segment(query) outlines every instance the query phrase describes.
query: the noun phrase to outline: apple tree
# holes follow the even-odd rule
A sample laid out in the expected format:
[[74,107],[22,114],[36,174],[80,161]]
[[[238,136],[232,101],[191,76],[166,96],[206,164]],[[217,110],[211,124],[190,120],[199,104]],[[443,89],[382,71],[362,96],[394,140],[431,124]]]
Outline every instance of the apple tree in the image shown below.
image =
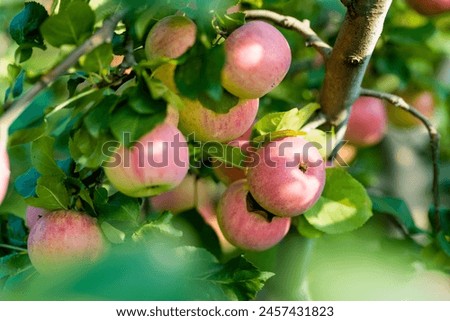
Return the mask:
[[302,1],[278,0],[51,0],[25,1],[13,0],[0,5],[0,205],[0,298],[16,299],[206,300],[297,299],[450,299],[450,175],[449,44],[450,6],[447,0],[308,0]]

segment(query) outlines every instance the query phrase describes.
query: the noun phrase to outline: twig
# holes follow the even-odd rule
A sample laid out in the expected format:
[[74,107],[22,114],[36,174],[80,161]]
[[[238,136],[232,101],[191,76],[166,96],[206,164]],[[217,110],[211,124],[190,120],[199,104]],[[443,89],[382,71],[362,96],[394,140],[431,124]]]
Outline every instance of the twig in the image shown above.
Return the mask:
[[0,248],[4,248],[6,249],[13,250],[21,252],[25,252],[28,250],[24,248],[23,248],[10,245],[6,244],[0,244]]
[[62,62],[49,72],[41,77],[25,94],[15,101],[9,106],[5,106],[6,112],[0,117],[0,127],[4,126],[8,128],[22,113],[39,93],[48,86],[52,84],[58,77],[62,75],[77,62],[80,57],[88,53],[97,47],[102,44],[111,42],[115,28],[118,23],[122,18],[126,12],[122,11],[115,14],[105,21],[102,27],[96,32],[80,46],[78,47],[66,58]]
[[248,10],[244,12],[247,19],[258,19],[267,20],[272,22],[286,29],[290,29],[295,31],[302,35],[306,42],[306,46],[315,48],[323,57],[326,60],[331,53],[332,47],[322,40],[310,26],[309,20],[305,20],[301,21],[295,18],[290,16],[286,16],[267,10]]
[[433,218],[436,229],[438,232],[440,228],[439,207],[440,207],[439,186],[439,152],[440,136],[437,130],[429,120],[421,113],[412,106],[405,102],[403,98],[392,94],[362,88],[360,92],[360,96],[368,96],[382,99],[403,110],[409,113],[422,122],[427,129],[430,139],[430,144],[432,156],[433,170],[433,184],[432,188],[434,209]]

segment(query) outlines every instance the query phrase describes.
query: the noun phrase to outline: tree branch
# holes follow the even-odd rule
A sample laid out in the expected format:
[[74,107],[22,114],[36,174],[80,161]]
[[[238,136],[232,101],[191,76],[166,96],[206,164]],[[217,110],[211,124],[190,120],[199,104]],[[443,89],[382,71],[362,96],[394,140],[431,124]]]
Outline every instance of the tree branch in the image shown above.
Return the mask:
[[5,106],[6,110],[0,119],[0,127],[4,126],[7,128],[20,116],[36,96],[44,89],[53,83],[58,77],[62,75],[77,62],[80,57],[90,52],[97,47],[102,44],[111,42],[115,28],[119,21],[120,21],[126,12],[122,11],[115,14],[105,21],[102,27],[96,32],[80,46],[78,47],[57,66],[39,79],[27,92],[9,106]]
[[322,110],[331,125],[338,125],[346,119],[350,108],[359,95],[360,88],[365,71],[376,44],[381,34],[385,18],[391,4],[392,0],[342,0],[343,4],[347,7],[347,12],[343,23],[340,29],[336,42],[329,58],[326,64],[326,73],[321,92],[320,102]]
[[267,10],[248,10],[244,12],[247,19],[256,19],[267,20],[276,24],[283,28],[293,30],[299,33],[304,38],[306,42],[306,46],[315,48],[324,58],[326,60],[329,56],[332,50],[331,46],[326,43],[317,35],[313,29],[311,29],[309,20],[305,20],[301,21],[295,18],[290,16],[286,16]]
[[432,155],[433,171],[433,179],[432,188],[434,209],[433,222],[438,231],[440,227],[439,209],[440,205],[439,188],[439,152],[440,136],[437,130],[429,120],[421,113],[412,106],[407,103],[400,97],[392,94],[366,89],[361,89],[360,95],[373,97],[385,100],[393,105],[406,111],[421,121],[426,128],[430,137],[430,146]]

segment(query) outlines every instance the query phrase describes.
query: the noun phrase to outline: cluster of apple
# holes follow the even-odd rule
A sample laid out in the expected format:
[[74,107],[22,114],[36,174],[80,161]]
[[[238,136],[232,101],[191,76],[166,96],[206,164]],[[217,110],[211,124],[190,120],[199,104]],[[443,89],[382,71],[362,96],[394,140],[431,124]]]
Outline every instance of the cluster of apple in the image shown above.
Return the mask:
[[[231,184],[224,193],[219,202],[217,212],[217,219],[223,235],[230,243],[243,249],[256,250],[264,250],[278,243],[288,232],[292,217],[302,214],[318,200],[324,187],[325,175],[324,163],[317,149],[300,137],[286,137],[271,142],[256,151],[252,156],[253,162],[248,164],[247,173],[240,169],[218,166],[215,170]],[[286,74],[291,62],[290,48],[286,40],[278,30],[269,24],[261,21],[252,21],[234,31],[224,42],[226,62],[222,72],[222,86],[240,99],[239,103],[226,114],[218,114],[202,106],[201,102],[182,97],[185,107],[179,111],[179,127],[183,134],[192,136],[201,141],[229,142],[234,139],[230,144],[245,150],[244,146],[248,146],[248,137],[258,109],[258,98],[266,94],[279,84]],[[196,28],[194,22],[183,16],[171,16],[163,19],[156,24],[149,33],[146,44],[147,57],[151,60],[166,58],[176,59],[186,52],[196,41]],[[177,91],[174,80],[175,65],[166,63],[155,70],[155,76],[175,92]],[[165,200],[170,196],[174,202],[180,195],[174,191],[153,198],[152,203],[161,209],[161,200]],[[165,209],[173,209],[173,204],[166,204]]]
[[[189,150],[185,136],[193,134],[196,140],[228,142],[249,131],[256,117],[260,97],[279,84],[287,72],[291,61],[289,44],[278,30],[265,22],[255,21],[247,24],[233,32],[224,43],[227,61],[223,69],[223,86],[239,98],[238,104],[225,114],[216,113],[202,105],[200,101],[180,97],[186,107],[180,110],[168,105],[168,114],[165,120],[139,139],[131,148],[120,146],[115,150],[109,162],[105,165],[104,170],[109,182],[119,191],[131,197],[151,197],[154,209],[169,209],[175,213],[195,206],[211,226],[221,235],[215,213],[218,195],[212,195],[209,181],[199,180],[188,173],[189,165]],[[81,263],[88,264],[96,260],[105,252],[107,245],[96,219],[86,214],[73,211],[62,211],[48,212],[42,209],[29,207],[27,213],[27,224],[30,229],[28,245],[30,259],[38,271],[47,274],[69,267],[75,263],[78,267]],[[148,35],[145,48],[149,60],[163,58],[177,59],[196,43],[196,26],[190,19],[180,16],[169,16],[158,22]],[[158,78],[173,91],[179,94],[174,82],[175,65],[168,62],[158,67],[154,72],[154,76]],[[279,218],[286,233],[289,226],[289,218]],[[270,226],[280,225],[275,218]],[[174,203],[182,204],[181,208],[173,208]],[[254,75],[252,80],[245,76],[250,74]]]

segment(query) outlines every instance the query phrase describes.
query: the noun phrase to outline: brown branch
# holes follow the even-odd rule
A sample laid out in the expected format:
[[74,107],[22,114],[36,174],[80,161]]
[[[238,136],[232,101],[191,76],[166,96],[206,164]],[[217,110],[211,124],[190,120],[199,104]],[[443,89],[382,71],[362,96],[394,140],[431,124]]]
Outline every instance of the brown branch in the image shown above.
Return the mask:
[[58,77],[62,75],[77,62],[80,57],[90,52],[97,47],[102,44],[111,42],[115,28],[118,23],[122,18],[126,12],[120,12],[115,14],[105,21],[102,27],[96,32],[80,46],[78,47],[58,65],[46,74],[41,77],[27,92],[9,106],[5,106],[5,110],[6,110],[0,119],[0,127],[4,126],[7,128],[22,114],[32,101],[41,91],[53,83]]
[[440,208],[439,185],[439,154],[440,136],[437,130],[426,116],[425,116],[412,106],[405,102],[403,98],[392,94],[366,89],[361,89],[360,95],[373,97],[385,100],[394,106],[403,110],[409,113],[421,121],[427,130],[430,138],[430,146],[432,155],[433,173],[433,182],[432,187],[434,210],[433,222],[436,230],[440,230],[439,206]]
[[256,19],[267,20],[276,24],[283,28],[293,30],[299,33],[304,38],[306,42],[306,46],[315,48],[324,58],[326,60],[329,56],[332,50],[331,46],[329,45],[320,38],[313,29],[311,29],[309,20],[305,20],[301,21],[295,18],[290,16],[286,16],[267,10],[248,10],[244,12],[247,19]]
[[335,44],[330,56],[326,64],[326,73],[321,92],[320,103],[322,107],[322,111],[326,116],[331,125],[339,125],[347,116],[349,109],[359,95],[361,83],[369,61],[376,44],[381,34],[385,18],[391,4],[392,0],[342,0],[343,4],[347,7],[347,12],[344,21],[341,27]]

